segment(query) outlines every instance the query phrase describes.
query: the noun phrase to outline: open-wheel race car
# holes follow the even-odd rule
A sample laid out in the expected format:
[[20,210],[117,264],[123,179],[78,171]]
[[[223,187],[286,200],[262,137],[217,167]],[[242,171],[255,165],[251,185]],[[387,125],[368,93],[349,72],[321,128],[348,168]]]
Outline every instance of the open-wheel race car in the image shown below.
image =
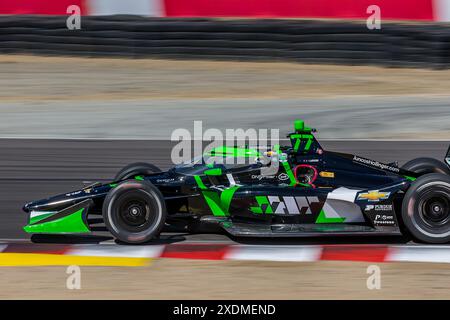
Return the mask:
[[[232,146],[216,147],[188,163],[178,165],[164,172],[153,165],[145,163],[135,163],[123,168],[111,183],[90,185],[80,190],[28,203],[23,208],[29,215],[29,222],[23,229],[30,234],[75,234],[92,232],[92,221],[102,219],[107,230],[119,241],[133,244],[144,243],[158,237],[164,228],[174,228],[192,232],[199,226],[216,225],[235,237],[284,237],[356,235],[395,235],[408,234],[417,240],[428,243],[450,243],[450,147],[445,158],[446,163],[430,158],[420,158],[409,161],[401,168],[395,163],[387,164],[354,155],[328,151],[324,150],[314,136],[315,130],[305,126],[303,121],[297,119],[294,132],[289,135],[291,146],[276,146],[263,152],[255,148]],[[227,161],[242,159],[246,161]]]

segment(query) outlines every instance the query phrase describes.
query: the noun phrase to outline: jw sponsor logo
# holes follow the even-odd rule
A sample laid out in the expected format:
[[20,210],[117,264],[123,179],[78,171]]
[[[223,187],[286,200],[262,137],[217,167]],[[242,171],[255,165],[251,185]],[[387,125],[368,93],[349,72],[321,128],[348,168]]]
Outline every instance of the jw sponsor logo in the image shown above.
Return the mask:
[[320,201],[318,197],[298,197],[286,196],[282,197],[276,196],[255,196],[258,206],[252,207],[250,209],[253,213],[258,214],[279,214],[283,215],[318,214],[321,210],[323,206],[323,202]]

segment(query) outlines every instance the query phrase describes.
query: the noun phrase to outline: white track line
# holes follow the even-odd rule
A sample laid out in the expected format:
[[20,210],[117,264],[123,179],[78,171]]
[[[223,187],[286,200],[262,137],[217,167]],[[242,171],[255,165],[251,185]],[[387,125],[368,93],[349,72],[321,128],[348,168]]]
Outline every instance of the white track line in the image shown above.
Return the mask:
[[322,251],[322,247],[318,246],[265,246],[261,247],[257,246],[232,246],[229,252],[224,255],[224,260],[248,260],[271,261],[275,261],[312,262],[320,260],[320,258]]
[[390,248],[385,260],[388,262],[422,262],[445,263],[450,263],[450,247],[442,246],[433,246],[429,247],[425,246],[406,246],[404,247],[394,247]]
[[86,256],[109,257],[117,257],[140,258],[156,258],[160,257],[164,249],[165,245],[143,246],[128,246],[118,245],[114,246],[110,245],[74,245],[64,254],[74,256]]

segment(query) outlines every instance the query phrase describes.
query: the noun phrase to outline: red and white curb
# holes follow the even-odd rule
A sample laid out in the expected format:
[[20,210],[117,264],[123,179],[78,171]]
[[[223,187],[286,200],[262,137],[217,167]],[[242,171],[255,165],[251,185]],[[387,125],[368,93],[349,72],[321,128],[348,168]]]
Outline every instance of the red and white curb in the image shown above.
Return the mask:
[[367,245],[314,245],[310,246],[266,245],[242,245],[214,244],[208,243],[156,245],[128,246],[109,244],[68,245],[50,244],[34,244],[12,243],[10,244],[0,244],[0,266],[3,257],[9,254],[21,254],[27,257],[38,255],[44,255],[51,258],[53,254],[73,257],[122,258],[155,259],[162,258],[213,260],[256,261],[303,262],[330,261],[379,262],[415,262],[438,263],[450,263],[450,246],[422,246],[417,245],[407,246]]

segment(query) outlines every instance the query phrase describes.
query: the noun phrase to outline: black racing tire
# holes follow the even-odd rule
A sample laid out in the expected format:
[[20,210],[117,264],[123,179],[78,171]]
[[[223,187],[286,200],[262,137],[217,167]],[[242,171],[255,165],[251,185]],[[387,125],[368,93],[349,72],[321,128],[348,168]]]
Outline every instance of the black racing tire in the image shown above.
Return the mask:
[[116,175],[114,179],[114,181],[119,181],[129,179],[135,176],[140,175],[145,175],[157,173],[161,172],[161,170],[156,166],[152,164],[141,162],[136,162],[138,163],[133,163],[126,166],[119,171]]
[[436,159],[432,158],[416,158],[406,163],[402,168],[402,169],[410,171],[422,175],[432,173],[438,173],[450,175],[450,170],[447,165],[440,161]]
[[416,239],[422,242],[437,244],[450,242],[450,176],[437,173],[432,173],[420,177],[415,181],[411,185],[404,197],[402,205],[402,220],[404,225],[410,234]]
[[166,221],[167,213],[165,202],[162,194],[154,185],[147,181],[133,181],[129,180],[121,183],[110,191],[104,200],[102,213],[106,227],[115,238],[123,242],[131,244],[138,244],[147,242],[159,235]]

